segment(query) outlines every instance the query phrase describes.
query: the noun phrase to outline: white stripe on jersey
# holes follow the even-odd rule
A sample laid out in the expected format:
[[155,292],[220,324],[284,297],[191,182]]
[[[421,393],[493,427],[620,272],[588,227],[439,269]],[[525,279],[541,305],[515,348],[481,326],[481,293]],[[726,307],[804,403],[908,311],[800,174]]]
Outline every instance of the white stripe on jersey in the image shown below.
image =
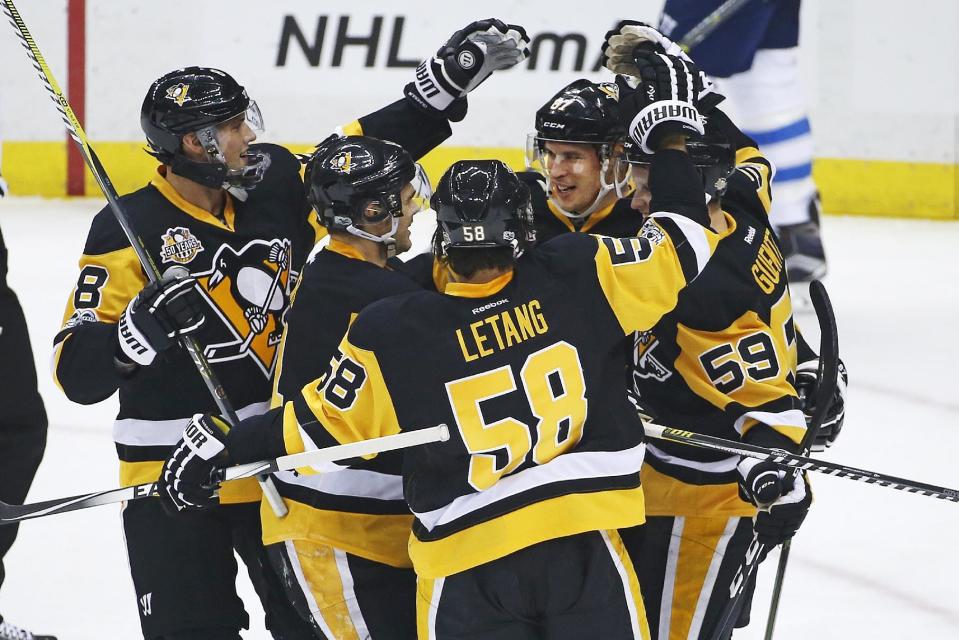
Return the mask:
[[638,616],[632,591],[626,569],[612,544],[606,531],[599,531],[610,555],[612,561],[621,580],[627,607],[633,638],[638,639],[642,638]]
[[670,638],[671,614],[672,614],[676,575],[683,530],[686,518],[676,517],[673,524],[667,556],[661,602],[658,638],[666,639]]
[[[133,446],[173,446],[181,440],[185,428],[192,416],[169,420],[149,420],[129,418],[116,420],[113,427],[113,440],[118,444]],[[238,410],[237,414],[240,420],[266,412],[269,408],[269,401],[249,404]]]
[[751,411],[744,414],[735,421],[734,427],[740,435],[744,434],[743,428],[747,419],[753,419],[764,424],[772,426],[786,426],[806,429],[806,423],[804,413],[797,409],[794,409],[776,413],[759,411]]
[[351,497],[370,498],[382,500],[404,500],[402,476],[359,469],[344,468],[333,473],[322,473],[317,475],[297,474],[292,471],[285,471],[274,474],[277,479],[285,483],[299,486],[322,493]]
[[431,596],[431,600],[429,604],[428,621],[428,640],[436,640],[436,617],[443,588],[445,582],[445,578],[438,578],[433,581],[433,590]]
[[647,448],[648,452],[659,460],[671,465],[680,466],[709,473],[727,473],[735,470],[740,460],[739,456],[733,456],[716,461],[710,462],[705,462],[683,459],[665,452],[659,449],[652,444],[647,444]]
[[371,636],[364,618],[360,609],[359,603],[354,588],[354,581],[348,565],[348,559],[346,553],[340,550],[333,548],[336,565],[340,575],[346,607],[352,624],[360,639],[370,638]]
[[668,212],[656,212],[651,214],[650,218],[667,218],[673,221],[686,238],[693,250],[696,257],[697,265],[697,276],[704,269],[711,255],[709,245],[706,234],[706,230],[703,226],[687,217],[682,215]]
[[331,638],[335,637],[327,622],[323,619],[321,610],[309,585],[304,573],[296,550],[293,541],[288,540],[284,542],[287,558],[292,566],[297,583],[302,594],[303,594],[314,621],[320,628],[322,632],[326,637]]
[[689,638],[698,638],[703,624],[706,613],[725,554],[728,545],[736,531],[741,518],[737,517],[730,517],[722,534],[718,541],[699,596],[689,632]]
[[568,481],[621,476],[638,472],[642,465],[645,448],[644,443],[630,449],[615,452],[605,451],[569,453],[558,456],[546,464],[534,466],[515,473],[500,480],[489,489],[460,496],[445,506],[431,511],[413,514],[427,530],[447,524],[496,502],[553,483]]

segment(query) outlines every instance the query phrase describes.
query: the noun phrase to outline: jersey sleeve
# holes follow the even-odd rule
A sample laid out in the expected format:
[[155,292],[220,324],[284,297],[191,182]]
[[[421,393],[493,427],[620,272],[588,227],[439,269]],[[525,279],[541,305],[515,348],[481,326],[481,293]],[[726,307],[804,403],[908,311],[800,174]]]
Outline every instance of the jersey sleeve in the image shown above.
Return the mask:
[[714,127],[733,144],[735,151],[735,169],[728,181],[727,190],[723,197],[723,201],[733,201],[749,211],[758,211],[768,218],[771,207],[772,197],[771,185],[775,172],[770,161],[761,153],[756,142],[744,133],[721,110],[717,109],[709,115],[710,127]]
[[[285,403],[283,410],[283,439],[286,452],[290,454],[399,433],[400,429],[393,402],[386,384],[375,353],[351,344],[348,333],[343,339],[327,373],[319,379],[304,386],[298,397]],[[342,465],[313,467],[315,471],[323,472],[335,470]]]
[[147,283],[147,278],[141,267],[135,251],[128,243],[108,211],[104,209],[95,220],[79,263],[79,271],[76,283],[69,296],[63,316],[61,331],[55,336],[52,369],[55,382],[72,401],[84,404],[91,404],[107,398],[118,389],[121,377],[114,362],[117,344],[117,323],[127,304]]
[[449,123],[445,118],[432,117],[416,108],[404,98],[338,128],[337,132],[341,135],[364,135],[391,141],[400,145],[415,159],[419,159],[446,140],[452,133]]
[[683,152],[670,150],[657,152],[650,170],[650,188],[653,193],[653,212],[637,237],[619,238],[596,236],[595,269],[604,295],[625,334],[651,329],[661,317],[675,307],[680,291],[697,277],[705,267],[722,236],[704,226],[708,221],[700,180],[687,155]]

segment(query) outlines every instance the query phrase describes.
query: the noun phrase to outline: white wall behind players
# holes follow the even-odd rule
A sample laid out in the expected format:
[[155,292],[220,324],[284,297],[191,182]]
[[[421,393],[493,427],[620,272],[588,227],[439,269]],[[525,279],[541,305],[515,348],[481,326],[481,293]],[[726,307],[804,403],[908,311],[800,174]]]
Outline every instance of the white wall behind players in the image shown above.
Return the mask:
[[[247,86],[265,113],[270,140],[304,143],[318,139],[330,128],[395,98],[412,70],[385,68],[394,17],[406,17],[399,58],[408,59],[429,55],[453,31],[474,17],[460,3],[408,2],[400,5],[368,0],[332,5],[303,0],[278,0],[271,3],[249,0],[134,2],[87,0],[87,130],[93,140],[139,140],[137,113],[150,80],[175,67],[198,63],[226,68]],[[818,156],[955,163],[959,85],[955,68],[959,58],[959,4],[953,0],[913,0],[906,6],[899,0],[805,0],[803,10],[803,71],[810,99]],[[565,54],[559,71],[548,71],[551,50],[546,46],[535,71],[522,67],[495,78],[472,95],[470,117],[455,128],[451,145],[520,146],[531,127],[533,111],[563,84],[577,77],[605,78],[605,73],[574,72],[572,49]],[[57,140],[61,135],[58,119],[11,31],[4,28],[0,35],[0,134],[11,140]],[[487,0],[481,12],[526,25],[530,32],[581,33],[587,37],[586,68],[591,66],[603,33],[624,12],[622,2]],[[65,86],[66,0],[33,0],[18,7],[61,83]],[[298,46],[291,46],[285,67],[276,67],[281,28],[285,15],[293,15],[310,41],[320,15],[330,16],[319,67],[311,67]],[[364,68],[365,49],[347,47],[340,68],[330,67],[338,19],[348,13],[350,35],[369,33],[375,15],[384,17],[374,68]],[[661,0],[638,4],[631,17],[652,20],[659,14]]]

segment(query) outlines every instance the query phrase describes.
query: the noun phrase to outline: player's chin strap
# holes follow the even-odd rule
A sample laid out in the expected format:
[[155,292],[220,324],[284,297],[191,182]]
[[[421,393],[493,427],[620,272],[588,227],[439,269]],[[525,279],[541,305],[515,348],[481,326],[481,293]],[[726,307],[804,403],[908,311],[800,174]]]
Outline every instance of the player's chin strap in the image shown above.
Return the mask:
[[[609,172],[610,163],[612,159],[607,152],[604,152],[600,172],[600,182],[601,186],[596,197],[593,202],[584,212],[580,213],[569,212],[561,207],[553,200],[552,203],[556,210],[566,217],[573,219],[584,219],[591,215],[598,209],[605,198],[609,193],[615,190],[618,199],[626,196],[626,188],[629,182],[629,175],[628,171],[622,180],[616,179],[614,171],[614,177],[612,182],[608,182],[606,178]],[[551,193],[551,181],[547,173],[546,177],[547,187],[547,193]]]
[[351,224],[344,229],[352,235],[377,243],[384,245],[387,259],[394,257],[396,253],[395,235],[398,229],[399,223],[399,218],[391,216],[391,230],[383,235],[379,236],[369,233],[361,229],[354,224]]

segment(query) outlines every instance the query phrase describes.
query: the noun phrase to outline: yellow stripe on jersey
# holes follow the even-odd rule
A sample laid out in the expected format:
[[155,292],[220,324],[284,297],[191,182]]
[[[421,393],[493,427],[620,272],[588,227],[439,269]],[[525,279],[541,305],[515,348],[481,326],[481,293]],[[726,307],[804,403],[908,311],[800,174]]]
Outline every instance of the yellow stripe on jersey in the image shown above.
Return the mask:
[[319,509],[286,497],[285,501],[290,511],[284,518],[278,518],[265,500],[261,504],[261,518],[263,529],[263,542],[268,545],[289,540],[307,540],[327,544],[357,556],[399,568],[412,568],[408,550],[408,542],[413,519],[413,515],[379,515]]
[[314,232],[314,244],[315,244],[327,236],[328,232],[327,228],[320,223],[318,215],[315,210],[311,210],[308,216],[308,221]]
[[434,602],[441,593],[443,579],[436,580],[417,575],[416,621],[417,627],[417,639],[422,640],[435,640],[435,630],[431,628],[431,615],[435,610],[438,603]]
[[615,554],[619,565],[623,570],[628,587],[628,592],[626,597],[631,599],[640,633],[640,640],[650,640],[651,636],[644,603],[638,577],[633,563],[628,554],[618,531],[613,530],[603,532],[604,537],[610,548],[611,552]]
[[414,536],[410,538],[409,550],[417,576],[435,578],[446,576],[487,563],[519,550],[547,540],[596,530],[617,529],[636,526],[645,522],[643,487],[630,489],[569,494],[537,502],[434,541],[420,541]]
[[[158,480],[165,461],[126,462],[121,460],[119,464],[120,486],[130,486],[154,482]],[[219,493],[221,504],[230,504],[260,502],[262,497],[262,492],[255,478],[236,479],[222,484]]]
[[[625,334],[648,330],[666,313],[673,309],[677,303],[679,291],[688,284],[675,245],[658,221],[652,220],[646,225],[653,225],[658,232],[652,242],[645,237],[617,239],[597,236],[598,244],[595,262],[600,285]],[[729,233],[717,234],[689,220],[688,224],[677,224],[689,244],[693,246],[697,259],[702,253],[706,259],[712,255],[720,239]],[[705,267],[705,259],[697,264],[699,270]]]
[[128,303],[148,282],[133,248],[126,247],[109,253],[94,255],[83,255],[79,261],[80,273],[75,287],[71,293],[63,317],[63,325],[67,324],[75,314],[91,311],[96,315],[96,320],[113,323],[117,323]]
[[369,637],[366,633],[361,634],[351,615],[347,592],[352,590],[352,576],[342,576],[337,560],[337,549],[308,541],[294,540],[291,545],[296,556],[290,560],[299,564],[304,580],[318,609],[310,611],[312,615],[321,628],[335,640],[362,640]]
[[[353,346],[346,335],[339,345],[340,358],[322,387],[312,382],[303,387],[302,395],[315,419],[306,424],[298,422],[292,403],[288,402],[284,411],[284,435],[288,453],[299,453],[306,442],[326,442],[331,435],[339,444],[399,433],[400,428],[393,403],[374,352]],[[294,428],[300,431],[299,443],[291,434]]]
[[737,150],[735,160],[736,169],[747,175],[756,186],[756,193],[766,215],[768,216],[771,209],[772,195],[771,191],[772,169],[768,161],[756,147],[744,147]]
[[[595,211],[586,218],[581,228],[577,229],[573,223],[572,219],[562,213],[551,199],[547,199],[547,205],[550,213],[570,231],[586,233],[591,229],[596,226],[610,215],[619,199],[618,197],[613,197],[609,204]],[[628,193],[623,196],[625,199],[631,197],[632,189]]]
[[168,200],[175,206],[188,215],[202,222],[230,231],[235,230],[235,211],[232,197],[228,192],[226,196],[222,219],[210,212],[186,200],[167,180],[165,176],[166,166],[160,165],[151,180],[151,184]]
[[739,516],[754,517],[757,509],[752,505],[740,500],[736,483],[696,485],[685,483],[668,475],[659,472],[648,464],[644,464],[641,475],[646,498],[646,517],[661,516],[681,516],[685,517],[698,516],[717,516],[730,517]]
[[65,392],[57,374],[60,358],[62,354],[62,349],[71,336],[71,334],[68,334],[59,342],[54,345],[54,352],[51,361],[51,373],[56,386],[60,389],[61,392],[65,393]]

